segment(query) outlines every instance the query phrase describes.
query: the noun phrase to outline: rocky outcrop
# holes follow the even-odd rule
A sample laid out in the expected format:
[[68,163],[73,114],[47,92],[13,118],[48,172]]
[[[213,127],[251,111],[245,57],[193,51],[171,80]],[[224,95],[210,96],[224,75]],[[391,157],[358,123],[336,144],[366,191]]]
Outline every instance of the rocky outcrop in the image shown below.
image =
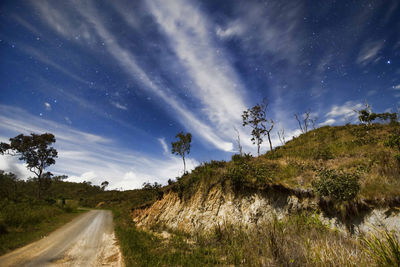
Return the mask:
[[[132,212],[132,216],[137,226],[146,228],[154,224],[163,224],[170,228],[182,230],[186,232],[207,231],[218,225],[228,224],[243,225],[247,227],[256,226],[261,223],[269,220],[274,216],[281,218],[290,214],[306,210],[316,211],[320,209],[318,199],[308,194],[298,194],[289,191],[273,189],[261,192],[255,192],[243,194],[236,194],[231,190],[224,189],[219,185],[215,185],[206,193],[199,189],[190,199],[186,200],[180,198],[177,193],[170,191],[148,208],[137,209]],[[393,208],[381,208],[379,209],[371,209],[363,213],[352,216],[351,220],[344,222],[337,217],[333,216],[329,216],[323,213],[318,216],[324,223],[347,233],[349,229],[353,232],[368,231],[374,228],[384,228],[400,231],[400,213],[399,209]]]

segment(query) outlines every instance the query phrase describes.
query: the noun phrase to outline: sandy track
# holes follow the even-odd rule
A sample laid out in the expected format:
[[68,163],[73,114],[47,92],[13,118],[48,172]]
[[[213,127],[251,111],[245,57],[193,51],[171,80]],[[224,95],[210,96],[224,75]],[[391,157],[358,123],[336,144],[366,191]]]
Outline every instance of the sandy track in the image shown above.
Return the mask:
[[113,228],[112,215],[111,211],[99,210],[92,210],[79,216],[69,223],[55,231],[48,236],[38,241],[16,250],[0,257],[0,266],[98,266],[123,266],[122,258],[119,247],[117,244]]

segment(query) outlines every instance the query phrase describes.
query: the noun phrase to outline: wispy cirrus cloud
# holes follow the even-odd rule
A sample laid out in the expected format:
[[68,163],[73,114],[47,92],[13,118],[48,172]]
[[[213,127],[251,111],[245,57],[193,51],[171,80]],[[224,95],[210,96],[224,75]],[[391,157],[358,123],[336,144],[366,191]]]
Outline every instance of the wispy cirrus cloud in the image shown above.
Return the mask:
[[228,20],[223,24],[216,27],[216,34],[223,39],[232,38],[238,39],[247,51],[258,56],[262,55],[269,54],[271,59],[275,61],[285,60],[293,64],[297,63],[301,54],[300,50],[305,41],[299,26],[303,18],[302,13],[302,3],[299,1],[292,1],[283,3],[280,1],[269,1],[267,6],[255,1],[240,1],[234,4],[234,18]]
[[72,72],[68,69],[57,63],[48,56],[44,54],[38,50],[28,45],[19,44],[18,46],[21,51],[28,55],[33,57],[43,63],[49,66],[54,68],[69,77],[84,84],[88,84],[90,83],[78,75]]
[[234,69],[228,61],[226,53],[223,47],[218,44],[209,33],[213,28],[206,16],[193,2],[185,1],[164,2],[164,1],[153,0],[147,2],[150,12],[154,17],[157,22],[159,27],[163,32],[181,67],[188,76],[187,78],[195,83],[187,89],[191,90],[191,95],[197,98],[203,106],[202,110],[207,116],[209,120],[220,134],[227,131],[232,134],[232,126],[240,123],[241,113],[246,107],[243,85],[239,77]]
[[166,142],[164,137],[162,138],[158,138],[158,140],[160,143],[163,149],[163,151],[165,155],[169,154],[169,151],[168,146]]
[[356,61],[359,65],[365,66],[371,63],[379,61],[381,57],[379,55],[380,50],[383,48],[384,42],[382,41],[371,41],[364,44],[364,45],[361,49]]
[[118,109],[122,110],[126,110],[124,111],[128,110],[128,107],[127,106],[115,101],[111,101],[111,104]]
[[[189,130],[194,132],[205,140],[221,150],[231,151],[233,147],[231,137],[227,138],[226,132],[232,124],[227,125],[231,118],[235,118],[235,122],[239,121],[238,113],[242,111],[244,106],[242,96],[236,92],[240,90],[234,88],[240,84],[229,65],[216,59],[219,55],[215,54],[215,46],[210,46],[205,31],[206,27],[201,24],[194,40],[189,40],[189,30],[195,30],[194,25],[181,14],[164,5],[160,6],[173,16],[171,22],[181,20],[185,23],[189,23],[189,27],[183,35],[179,35],[177,29],[170,29],[175,32],[168,32],[170,38],[178,37],[177,41],[180,47],[176,52],[181,61],[188,62],[187,67],[197,86],[192,92],[194,96],[200,99],[203,106],[201,111],[205,113],[208,122],[201,119],[179,100],[176,95],[161,88],[158,81],[153,79],[138,63],[134,54],[129,50],[123,47],[101,19],[99,11],[91,1],[86,3],[67,7],[72,10],[63,10],[63,15],[59,17],[52,16],[48,17],[43,16],[50,27],[63,36],[71,39],[78,32],[90,39],[98,39],[103,42],[109,54],[122,68],[130,76],[142,84],[144,89],[151,93],[156,95],[177,113],[179,119]],[[55,14],[61,12],[49,2],[38,2],[33,2],[43,13],[51,12]],[[71,32],[72,25],[68,17],[72,13],[78,13],[82,18],[81,26]],[[203,24],[207,21],[186,2],[186,11],[191,12],[198,22]],[[189,46],[198,40],[204,48],[200,54]],[[155,10],[151,9],[157,19],[168,19]],[[65,20],[64,29],[59,27]],[[177,8],[183,8],[178,5],[170,3]],[[213,68],[219,66],[220,70]]]

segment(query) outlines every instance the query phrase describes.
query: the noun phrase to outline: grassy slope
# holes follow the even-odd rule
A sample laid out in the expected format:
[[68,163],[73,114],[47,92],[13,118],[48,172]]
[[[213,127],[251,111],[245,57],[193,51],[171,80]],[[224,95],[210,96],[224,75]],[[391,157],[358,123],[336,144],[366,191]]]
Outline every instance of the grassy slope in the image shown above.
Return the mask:
[[367,128],[365,125],[327,126],[316,129],[291,140],[284,145],[259,157],[249,159],[245,161],[218,162],[214,161],[199,166],[190,174],[183,176],[174,184],[166,188],[176,190],[182,197],[190,197],[200,184],[206,185],[202,188],[206,191],[215,183],[230,184],[238,183],[243,190],[253,189],[260,190],[272,185],[280,185],[291,189],[312,190],[312,182],[317,179],[317,170],[321,168],[340,170],[350,173],[357,173],[361,187],[359,198],[364,199],[381,199],[390,200],[400,196],[400,168],[399,161],[393,156],[398,152],[393,148],[386,147],[384,143],[392,132],[400,130],[400,125],[388,125],[376,124]]

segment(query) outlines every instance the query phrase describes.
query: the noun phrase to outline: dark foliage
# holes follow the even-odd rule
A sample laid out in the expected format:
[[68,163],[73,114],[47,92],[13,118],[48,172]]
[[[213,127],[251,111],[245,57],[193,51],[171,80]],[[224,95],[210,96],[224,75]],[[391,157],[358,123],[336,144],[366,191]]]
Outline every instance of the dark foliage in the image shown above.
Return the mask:
[[328,169],[323,169],[318,171],[319,180],[313,182],[312,184],[316,193],[318,193],[320,196],[329,197],[333,200],[338,202],[345,201],[353,200],[357,195],[360,189],[360,186],[358,182],[358,175],[346,173]]

